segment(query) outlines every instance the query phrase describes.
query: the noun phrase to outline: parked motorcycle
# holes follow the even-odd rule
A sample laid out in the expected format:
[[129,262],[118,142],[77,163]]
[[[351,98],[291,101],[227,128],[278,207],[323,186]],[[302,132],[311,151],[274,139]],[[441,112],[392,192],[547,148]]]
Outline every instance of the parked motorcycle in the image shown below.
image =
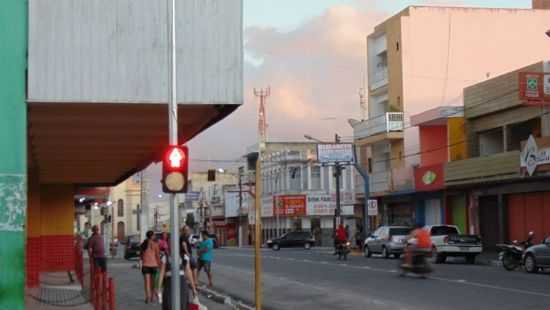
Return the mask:
[[502,264],[505,269],[509,271],[513,271],[523,264],[523,254],[529,247],[533,246],[534,232],[530,230],[527,240],[519,243],[516,239],[510,243],[501,244],[497,244],[497,248],[501,250],[499,254],[499,260]]
[[343,257],[343,260],[347,260],[347,257],[348,255],[351,251],[351,243],[348,241],[344,242],[342,242],[337,245],[337,249],[336,253],[338,256],[338,260],[341,260]]

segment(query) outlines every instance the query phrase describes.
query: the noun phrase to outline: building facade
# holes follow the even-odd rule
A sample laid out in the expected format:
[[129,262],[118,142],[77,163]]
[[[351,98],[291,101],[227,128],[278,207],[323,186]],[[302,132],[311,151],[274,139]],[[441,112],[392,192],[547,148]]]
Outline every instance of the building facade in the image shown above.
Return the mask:
[[[328,246],[333,244],[333,236],[336,202],[336,185],[333,167],[320,165],[316,160],[317,143],[303,142],[268,142],[261,159],[262,194],[261,209],[263,241],[276,237],[290,231],[310,231],[319,245]],[[355,167],[348,166],[343,169],[340,184],[342,216],[345,225],[349,226],[350,234],[353,238],[357,227],[362,224],[361,219],[356,219],[354,214],[355,194]],[[249,217],[254,223],[253,214],[249,212]]]
[[[413,195],[415,191],[414,178],[414,167],[421,164],[421,147],[419,127],[410,125],[410,116],[441,106],[453,106],[462,104],[463,88],[522,66],[526,62],[535,62],[550,56],[550,43],[545,34],[550,26],[550,9],[494,9],[411,6],[377,26],[367,39],[368,85],[368,118],[353,124],[355,142],[359,147],[360,161],[370,173],[369,196],[379,200],[379,215],[375,223],[389,222],[388,214],[402,214],[398,217],[408,217],[411,224],[417,220],[410,215],[416,207]],[[542,8],[546,3],[534,3]]]
[[[534,231],[538,241],[550,234],[550,202],[549,167],[538,150],[544,151],[550,143],[550,115],[546,108],[539,106],[528,106],[519,96],[519,72],[550,72],[550,63],[540,62],[466,88],[464,92],[464,111],[466,126],[466,135],[465,144],[469,158],[448,163],[445,169],[445,183],[447,188],[456,192],[467,209],[468,216],[466,220],[469,232],[482,235],[485,247],[491,248],[504,241],[525,239],[529,231]],[[530,163],[531,157],[535,160]]]

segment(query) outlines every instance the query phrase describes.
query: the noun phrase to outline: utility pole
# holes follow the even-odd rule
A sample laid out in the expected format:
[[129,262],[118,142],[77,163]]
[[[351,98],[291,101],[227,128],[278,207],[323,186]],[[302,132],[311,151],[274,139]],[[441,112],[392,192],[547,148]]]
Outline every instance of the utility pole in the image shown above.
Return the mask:
[[[176,0],[170,0],[167,4],[168,54],[168,64],[167,68],[168,74],[168,92],[169,98],[168,102],[169,132],[169,145],[179,145],[178,136],[177,76],[176,71],[177,64],[176,53]],[[180,259],[179,228],[179,213],[176,204],[176,194],[170,192],[169,197],[170,213],[171,263],[171,306],[172,310],[176,310],[181,309],[180,286]]]
[[262,295],[261,274],[262,270],[261,265],[261,241],[262,237],[261,224],[262,187],[261,162],[263,152],[266,146],[267,138],[267,120],[265,110],[265,103],[266,99],[270,94],[270,88],[265,89],[254,90],[254,95],[260,98],[259,117],[259,124],[258,128],[259,132],[259,141],[258,156],[256,164],[255,205],[255,298],[256,310],[262,310]]
[[[336,162],[334,167],[335,169],[334,173],[336,189],[336,198],[335,219],[335,227],[341,224],[341,208],[340,187],[340,180],[342,171],[342,167],[340,163]],[[337,144],[342,143],[338,134],[335,134],[335,143]]]
[[242,189],[242,176],[244,168],[242,170],[240,166],[238,170],[239,176],[239,185],[238,183],[239,189],[239,202],[238,223],[238,248],[242,247],[242,219],[241,221],[242,213],[243,196]]

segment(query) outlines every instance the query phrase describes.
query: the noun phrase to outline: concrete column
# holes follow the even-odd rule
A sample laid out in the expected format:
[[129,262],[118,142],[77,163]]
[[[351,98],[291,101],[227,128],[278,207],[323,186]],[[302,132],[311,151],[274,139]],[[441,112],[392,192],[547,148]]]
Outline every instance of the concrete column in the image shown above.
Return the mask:
[[308,186],[308,188],[306,189],[311,190],[312,188],[312,168],[311,164],[308,164],[307,169]]
[[499,243],[504,243],[506,240],[506,229],[505,206],[506,200],[505,202],[505,197],[503,194],[499,194],[498,197],[498,211],[499,235]]
[[25,248],[27,196],[27,106],[25,98],[25,70],[27,66],[26,53],[27,49],[28,1],[12,0],[4,0],[0,12],[0,36],[3,48],[0,48],[0,58],[2,62],[0,73],[0,84],[2,88],[0,92],[0,242],[0,309],[21,310],[25,309]]
[[40,207],[41,213],[40,222],[41,254],[41,265],[40,270],[45,272],[62,271],[70,270],[74,268],[74,256],[66,253],[72,253],[74,238],[73,230],[74,212],[74,186],[65,184],[41,185],[40,187]]
[[333,168],[334,167],[330,166],[328,168],[328,177],[329,183],[328,181],[329,187],[328,189],[330,193],[331,192],[334,190],[335,190],[333,185],[333,181],[334,175]]

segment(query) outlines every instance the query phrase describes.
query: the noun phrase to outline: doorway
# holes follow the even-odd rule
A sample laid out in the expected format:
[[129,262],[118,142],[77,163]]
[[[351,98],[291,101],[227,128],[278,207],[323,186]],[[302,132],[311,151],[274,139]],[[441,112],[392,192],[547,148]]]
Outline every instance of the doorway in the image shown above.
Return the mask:
[[312,218],[311,221],[311,232],[315,240],[315,245],[320,247],[322,239],[321,220],[320,218]]
[[496,249],[496,244],[499,243],[499,239],[500,223],[498,213],[498,196],[483,196],[479,198],[479,210],[480,232],[483,244],[484,249]]
[[117,237],[120,243],[121,242],[125,240],[125,223],[121,221],[117,223]]

